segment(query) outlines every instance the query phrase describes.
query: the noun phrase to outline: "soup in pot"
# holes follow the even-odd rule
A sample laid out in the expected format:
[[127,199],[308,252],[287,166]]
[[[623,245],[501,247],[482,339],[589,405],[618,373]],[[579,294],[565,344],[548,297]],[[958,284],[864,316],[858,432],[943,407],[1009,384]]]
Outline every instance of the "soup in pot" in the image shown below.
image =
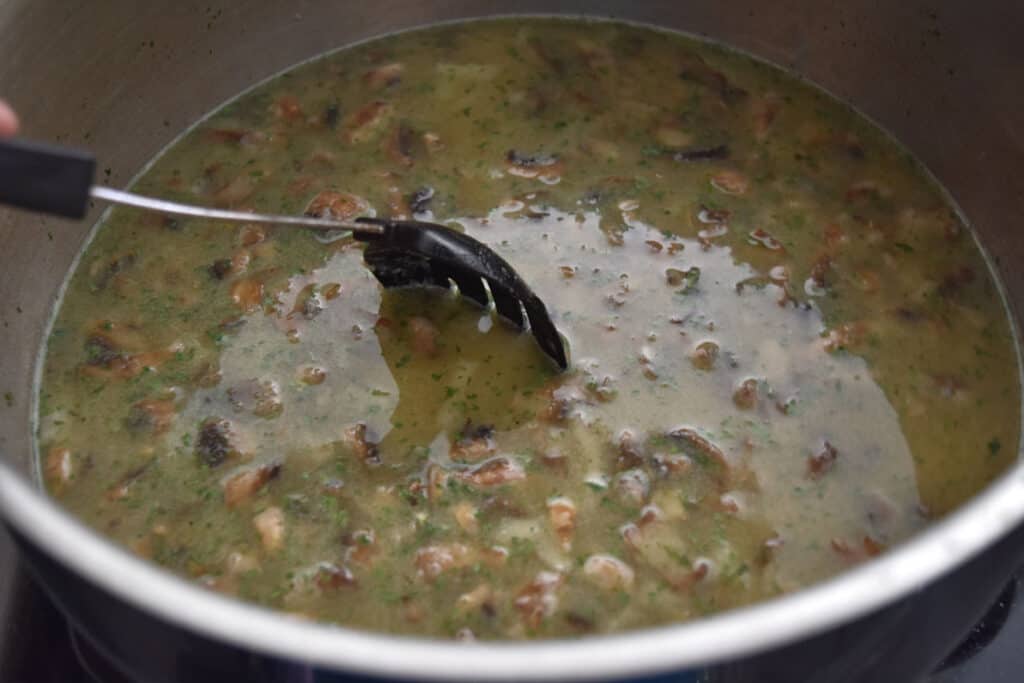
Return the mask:
[[39,391],[38,434],[41,467],[49,492],[83,521],[141,556],[210,589],[304,617],[364,629],[441,637],[507,639],[605,633],[687,620],[795,591],[888,551],[981,489],[1017,457],[1020,402],[1017,357],[1004,302],[977,242],[946,196],[907,152],[859,114],[786,72],[712,44],[638,26],[578,20],[510,19],[449,25],[389,36],[324,56],[256,86],[200,122],[163,153],[133,185],[139,193],[231,209],[341,217],[368,215],[433,220],[482,240],[509,261],[547,303],[572,355],[570,370],[559,373],[530,338],[448,290],[381,290],[351,236],[114,210],[105,216],[71,276],[49,333]]

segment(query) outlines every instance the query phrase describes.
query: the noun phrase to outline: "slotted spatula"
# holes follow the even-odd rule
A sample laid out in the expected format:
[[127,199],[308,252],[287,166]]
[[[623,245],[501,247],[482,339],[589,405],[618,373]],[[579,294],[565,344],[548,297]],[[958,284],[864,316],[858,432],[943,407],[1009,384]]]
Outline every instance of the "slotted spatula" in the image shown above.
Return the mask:
[[283,216],[240,212],[196,206],[152,198],[94,185],[95,159],[87,153],[36,143],[9,140],[0,143],[0,203],[75,219],[84,218],[91,199],[169,214],[219,220],[292,226],[322,230],[348,230],[358,240],[366,243],[364,261],[384,287],[431,286],[450,288],[453,281],[461,294],[486,307],[493,301],[497,313],[520,330],[528,329],[544,353],[562,370],[569,364],[562,341],[543,302],[504,259],[480,241],[441,225],[423,222],[362,217],[350,221],[306,216]]

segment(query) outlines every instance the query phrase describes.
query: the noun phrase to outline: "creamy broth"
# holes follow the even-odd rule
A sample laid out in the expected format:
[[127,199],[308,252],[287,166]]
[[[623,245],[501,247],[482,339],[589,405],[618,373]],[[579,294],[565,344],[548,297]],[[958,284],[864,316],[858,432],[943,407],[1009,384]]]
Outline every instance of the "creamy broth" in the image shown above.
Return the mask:
[[138,554],[206,587],[309,618],[388,632],[463,638],[555,637],[618,631],[690,619],[799,589],[887,551],[977,492],[1015,460],[1020,408],[1017,359],[1005,308],[980,249],[941,191],[907,153],[855,112],[780,70],[704,42],[618,23],[517,19],[441,26],[369,42],[294,68],[224,106],[169,148],[135,184],[134,190],[171,199],[265,212],[414,217],[444,223],[487,243],[510,262],[548,305],[571,351],[572,367],[559,375],[528,336],[448,291],[381,290],[349,236],[113,211],[105,218],[71,278],[49,337],[39,396],[39,453],[48,490],[73,513]]

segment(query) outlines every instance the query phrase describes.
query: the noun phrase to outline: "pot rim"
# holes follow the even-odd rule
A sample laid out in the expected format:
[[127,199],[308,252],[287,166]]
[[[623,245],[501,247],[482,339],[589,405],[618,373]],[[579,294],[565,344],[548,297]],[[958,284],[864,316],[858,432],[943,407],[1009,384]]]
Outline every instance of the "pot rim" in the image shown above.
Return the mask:
[[[218,641],[289,660],[341,671],[415,679],[517,681],[532,680],[596,680],[689,669],[769,650],[849,622],[905,597],[963,564],[1024,521],[1024,463],[1021,459],[967,503],[881,557],[799,591],[753,605],[678,624],[579,639],[461,643],[449,640],[405,637],[299,620],[277,611],[225,597],[187,581],[157,565],[142,560],[75,519],[18,472],[0,455],[0,519],[52,558],[109,593],[166,622]],[[381,37],[441,24],[512,17],[552,17],[619,22],[707,41],[706,37],[647,22],[598,15],[529,13],[474,16],[414,26],[373,36],[337,47],[343,49]],[[1009,301],[998,272],[972,228],[972,236],[988,262],[1004,305]],[[1017,321],[1006,304],[1014,337],[1019,381],[1024,371]],[[731,45],[731,50],[779,68],[776,63]],[[903,144],[872,118],[858,112],[897,144]],[[848,102],[812,81],[809,85],[850,106]],[[261,80],[242,91],[239,96],[305,60]],[[48,328],[63,296],[63,285],[51,312]],[[950,204],[964,217],[954,199],[946,193]],[[36,361],[36,372],[42,367],[42,350]],[[96,232],[94,225],[82,250]]]

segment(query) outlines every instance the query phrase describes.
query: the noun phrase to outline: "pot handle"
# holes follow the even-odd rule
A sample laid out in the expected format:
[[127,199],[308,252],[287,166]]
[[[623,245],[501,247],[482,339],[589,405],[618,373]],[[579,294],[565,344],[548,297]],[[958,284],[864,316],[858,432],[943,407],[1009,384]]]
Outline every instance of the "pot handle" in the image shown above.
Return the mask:
[[0,203],[22,208],[75,219],[83,219],[88,209],[90,190],[93,183],[96,162],[92,155],[82,151],[34,142],[15,140],[0,141]]

